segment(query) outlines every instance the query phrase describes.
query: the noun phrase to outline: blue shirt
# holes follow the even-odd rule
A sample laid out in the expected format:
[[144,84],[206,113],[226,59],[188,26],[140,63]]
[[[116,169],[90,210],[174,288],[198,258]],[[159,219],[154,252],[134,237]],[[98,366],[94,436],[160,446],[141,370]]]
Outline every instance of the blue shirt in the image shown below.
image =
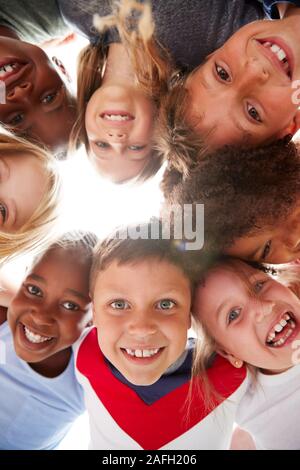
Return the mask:
[[42,376],[36,372],[24,361],[17,356],[14,349],[12,335],[7,322],[0,326],[0,345],[1,349],[0,362],[0,449],[9,449],[13,450],[22,449],[32,450],[39,449],[54,449],[67,433],[76,417],[84,411],[83,391],[75,376],[73,353],[65,372],[54,378],[49,378]]

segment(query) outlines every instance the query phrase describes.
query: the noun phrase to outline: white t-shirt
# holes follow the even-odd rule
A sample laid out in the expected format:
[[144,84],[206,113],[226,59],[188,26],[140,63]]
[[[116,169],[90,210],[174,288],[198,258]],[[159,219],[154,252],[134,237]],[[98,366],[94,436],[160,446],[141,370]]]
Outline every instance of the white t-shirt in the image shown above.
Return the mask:
[[280,374],[274,375],[266,375],[258,372],[257,383],[251,383],[239,406],[236,419],[239,426],[249,432],[252,436],[255,442],[257,449],[288,450],[300,449],[300,364]]

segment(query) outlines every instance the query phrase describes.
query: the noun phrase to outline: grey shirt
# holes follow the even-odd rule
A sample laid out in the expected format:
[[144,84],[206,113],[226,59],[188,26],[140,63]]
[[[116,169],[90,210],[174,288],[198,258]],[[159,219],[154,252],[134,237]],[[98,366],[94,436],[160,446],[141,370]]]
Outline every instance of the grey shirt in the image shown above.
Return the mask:
[[56,0],[0,0],[0,25],[5,26],[16,32],[21,40],[37,44],[57,37],[68,35],[69,29],[62,18],[58,4]]
[[[207,55],[219,47],[237,30],[242,26],[248,23],[265,17],[263,6],[259,0],[152,0],[152,9],[156,27],[156,35],[158,39],[170,52],[177,65],[189,69],[193,69],[203,61]],[[91,41],[95,41],[99,36],[93,25],[93,14],[98,13],[101,17],[111,12],[110,5],[112,0],[58,0],[62,14],[66,23],[74,30],[79,31]],[[111,38],[107,32],[102,38],[104,42],[113,42],[116,38],[114,34]]]

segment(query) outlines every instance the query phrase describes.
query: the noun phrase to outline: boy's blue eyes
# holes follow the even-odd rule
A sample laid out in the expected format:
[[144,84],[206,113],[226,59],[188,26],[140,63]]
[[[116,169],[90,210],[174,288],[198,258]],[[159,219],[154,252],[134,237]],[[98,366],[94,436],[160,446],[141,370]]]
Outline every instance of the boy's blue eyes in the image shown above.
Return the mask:
[[[156,303],[155,307],[164,310],[168,310],[174,307],[176,304],[175,302],[169,299],[164,299]],[[111,301],[110,306],[114,309],[121,310],[130,308],[130,304],[127,301],[123,300],[117,300],[112,302]]]
[[123,300],[117,300],[113,302],[109,305],[114,309],[119,310],[127,308],[129,308],[129,303]]
[[172,308],[176,305],[175,302],[169,299],[163,299],[157,303],[158,307],[159,308],[163,310],[168,310]]

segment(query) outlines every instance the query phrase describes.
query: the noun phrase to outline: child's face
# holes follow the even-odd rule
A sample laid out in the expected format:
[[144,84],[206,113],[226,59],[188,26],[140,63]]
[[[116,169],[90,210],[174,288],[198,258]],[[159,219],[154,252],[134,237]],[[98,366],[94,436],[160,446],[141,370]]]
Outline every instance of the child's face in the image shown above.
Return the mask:
[[264,273],[254,269],[241,262],[236,262],[237,269],[242,270],[244,279],[230,268],[221,266],[211,271],[205,280],[204,285],[197,288],[195,297],[194,312],[202,323],[206,326],[211,336],[215,339],[220,351],[233,363],[238,359],[263,369],[275,372],[287,369],[293,365],[292,357],[293,353],[292,344],[294,340],[300,336],[300,301],[291,290]]
[[27,276],[18,292],[12,301],[8,311],[8,320],[13,334],[15,350],[19,357],[28,363],[40,362],[69,347],[76,341],[91,318],[88,280],[89,276],[90,263],[79,249],[69,249],[55,248],[46,253],[39,262],[35,265]]
[[1,37],[0,46],[1,65],[15,64],[13,71],[9,70],[0,77],[6,86],[6,103],[0,105],[0,121],[8,127],[38,140],[52,149],[56,149],[67,144],[72,126],[75,120],[75,110],[70,105],[70,98],[60,77],[53,67],[44,51],[38,47],[22,41]]
[[239,238],[226,250],[226,253],[232,256],[239,257],[243,259],[274,264],[287,263],[295,260],[300,257],[300,209],[298,205],[284,221],[280,221],[279,225],[276,225],[272,228],[268,228],[252,235]]
[[[296,131],[299,126],[299,91],[292,87],[293,82],[300,79],[300,49],[299,18],[289,18],[279,21],[259,21],[248,24],[236,32],[224,45],[209,56],[204,64],[200,67],[188,78],[187,85],[191,100],[188,112],[188,117],[191,123],[202,132],[210,132],[207,138],[210,144],[215,147],[247,141],[252,144],[259,144],[271,138],[274,140]],[[288,57],[291,77],[274,52],[270,50],[271,43],[282,48]],[[296,94],[297,100],[292,101],[292,95]]]
[[151,100],[146,97],[134,87],[116,86],[106,86],[99,87],[92,96],[88,103],[85,118],[85,123],[89,144],[89,158],[98,173],[116,183],[132,179],[140,174],[151,156],[151,148],[155,108]]
[[26,154],[22,155],[13,155],[0,157],[0,231],[5,232],[14,232],[21,228],[29,219],[38,206],[43,196],[46,189],[47,181],[45,171],[40,161],[34,156]]
[[191,294],[189,281],[179,268],[166,261],[151,259],[131,264],[120,265],[115,261],[98,274],[95,285],[93,306],[94,312],[94,323],[97,327],[99,345],[106,358],[132,383],[138,385],[149,385],[157,381],[168,368],[172,364],[178,359],[185,349],[187,338],[187,332],[190,325],[190,314]]

